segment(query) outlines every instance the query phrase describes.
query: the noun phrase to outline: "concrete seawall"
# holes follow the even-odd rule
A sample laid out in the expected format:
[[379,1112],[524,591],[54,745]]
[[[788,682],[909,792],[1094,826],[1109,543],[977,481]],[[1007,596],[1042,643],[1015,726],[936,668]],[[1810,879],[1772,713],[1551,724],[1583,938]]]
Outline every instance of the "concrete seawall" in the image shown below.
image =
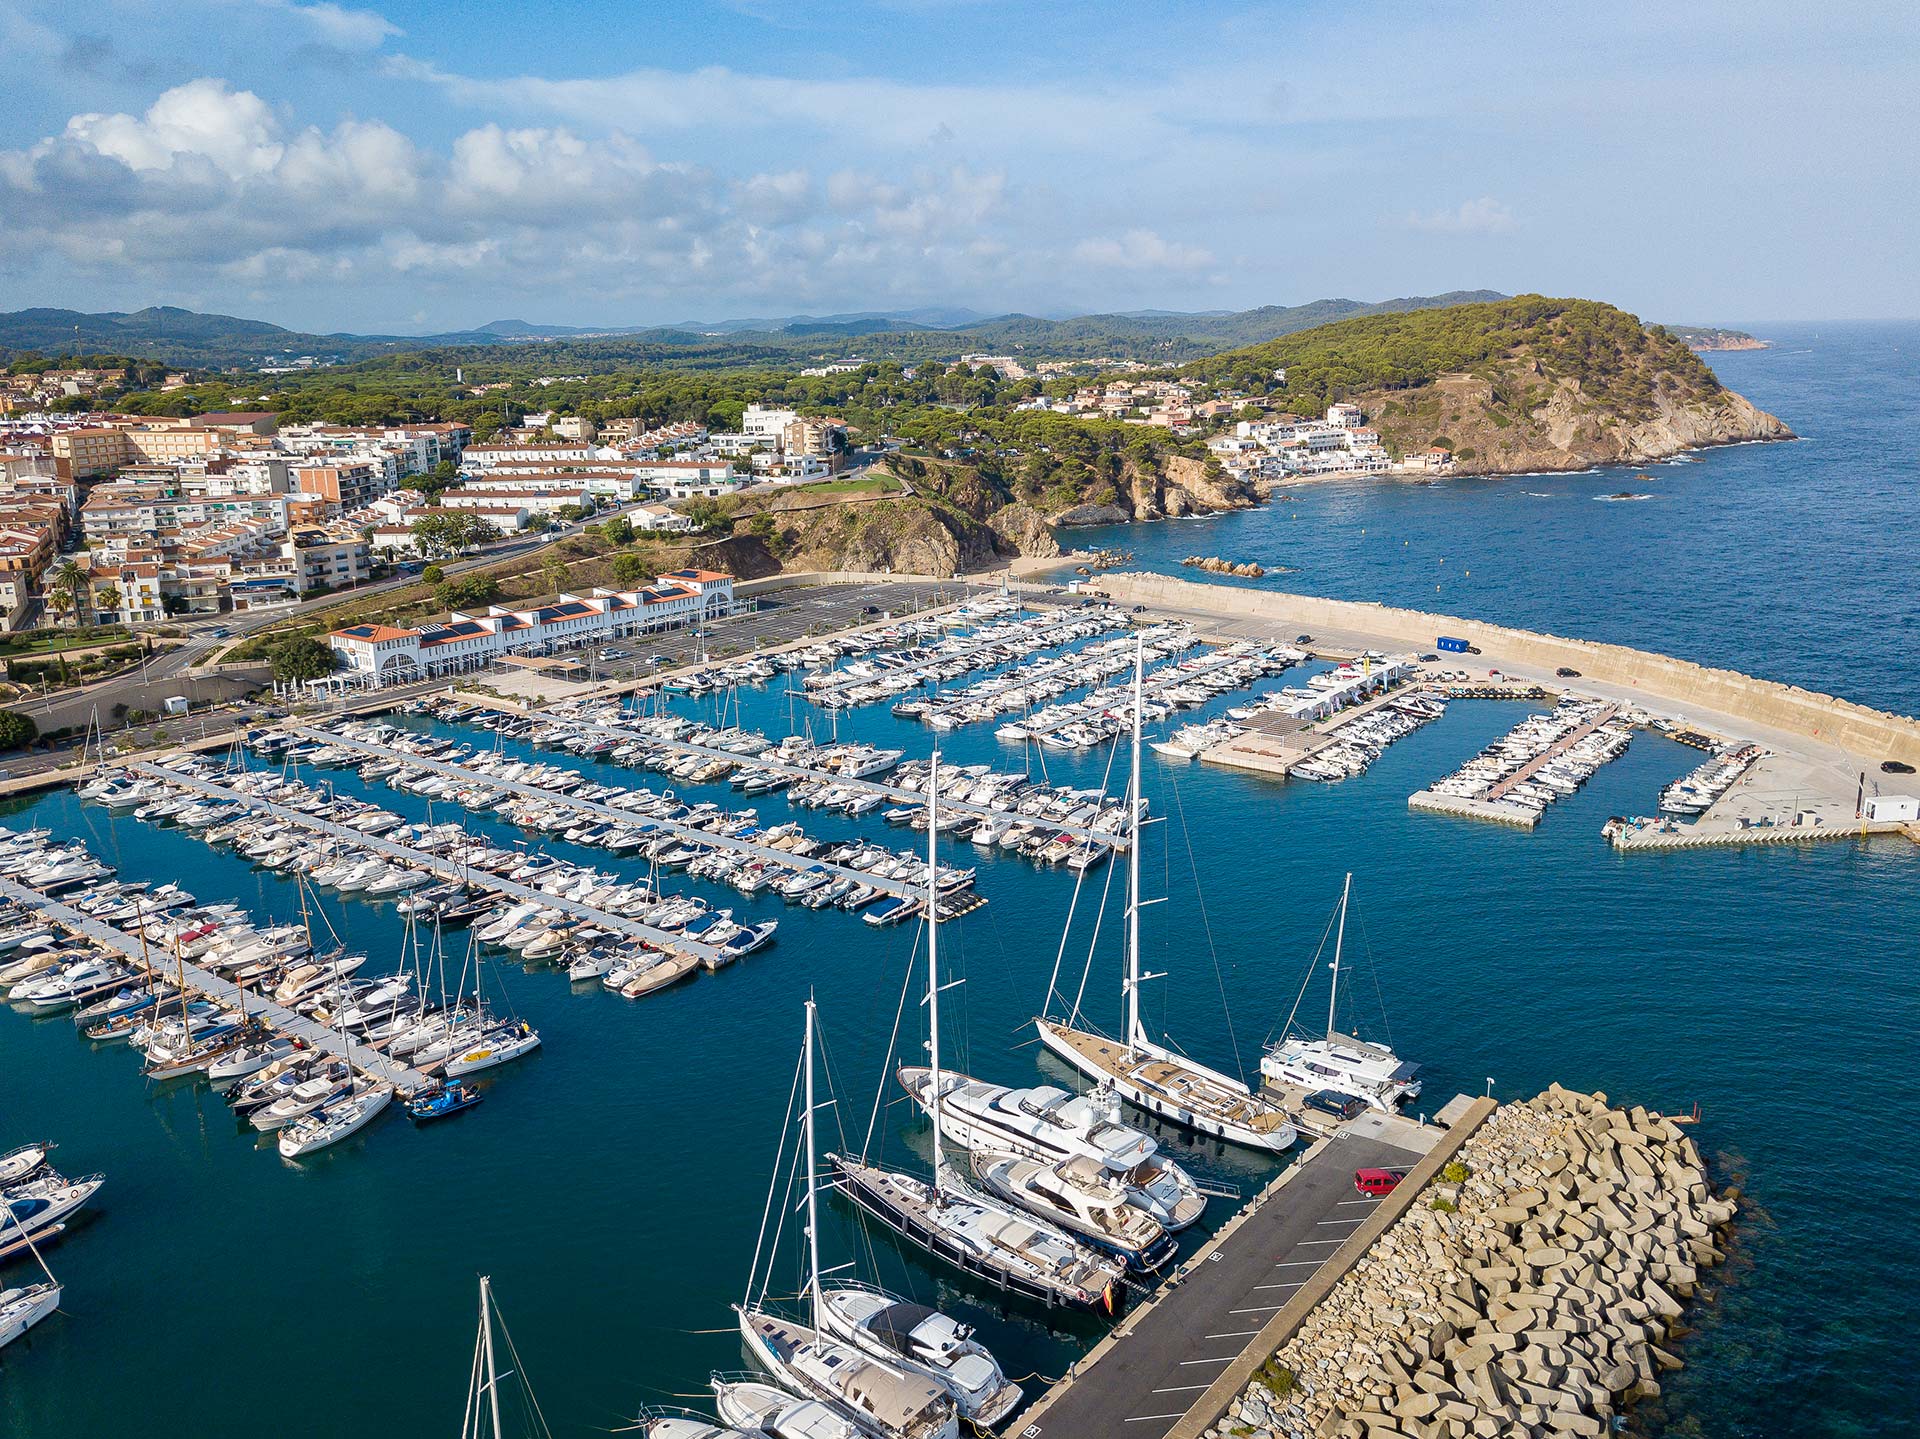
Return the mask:
[[1837,697],[1650,652],[1364,602],[1346,601],[1130,572],[1100,576],[1087,586],[1121,602],[1265,621],[1311,633],[1328,628],[1356,632],[1426,651],[1442,633],[1462,638],[1484,650],[1484,659],[1555,669],[1563,666],[1579,670],[1583,677],[1638,691],[1652,707],[1709,710],[1841,749],[1874,763],[1891,758],[1920,766],[1920,720],[1883,712]]

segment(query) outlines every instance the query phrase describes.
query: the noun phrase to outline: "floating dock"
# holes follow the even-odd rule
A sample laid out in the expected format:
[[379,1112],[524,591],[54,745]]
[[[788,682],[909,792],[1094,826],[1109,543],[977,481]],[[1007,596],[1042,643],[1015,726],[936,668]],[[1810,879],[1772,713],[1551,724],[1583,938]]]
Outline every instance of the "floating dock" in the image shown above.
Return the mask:
[[238,1008],[318,1052],[343,1058],[361,1071],[393,1086],[404,1096],[433,1082],[427,1075],[366,1046],[350,1040],[305,1015],[250,992],[211,971],[143,945],[137,937],[7,878],[0,877],[0,894],[17,900],[102,949],[112,950],[163,980],[183,979],[186,987],[215,1001]]
[[402,750],[299,725],[287,725],[288,730],[310,740],[361,753],[368,758],[382,758],[461,779],[466,782],[549,804],[580,816],[637,828],[652,827],[703,845],[747,855],[797,871],[816,867],[908,899],[925,894],[925,885],[874,876],[860,870],[742,839],[723,836],[683,822],[659,819],[603,803],[577,799],[559,791],[491,776],[452,762],[415,755]]
[[269,815],[317,834],[323,834],[468,887],[490,891],[516,900],[531,901],[670,952],[691,954],[710,970],[718,969],[730,959],[720,949],[565,898],[483,871],[477,871],[439,856],[274,804],[195,776],[190,776],[145,762],[130,768],[151,778],[215,798],[241,804],[258,814]]

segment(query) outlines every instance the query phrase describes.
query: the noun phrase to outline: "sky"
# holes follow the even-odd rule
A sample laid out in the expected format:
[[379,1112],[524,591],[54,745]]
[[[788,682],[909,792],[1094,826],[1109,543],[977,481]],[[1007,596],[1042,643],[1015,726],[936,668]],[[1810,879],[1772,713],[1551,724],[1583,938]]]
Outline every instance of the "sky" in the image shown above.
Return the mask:
[[939,306],[1055,315],[1133,309],[1237,309],[1339,296],[1368,300],[1467,288],[1589,296],[1671,323],[1920,316],[1920,6],[1739,0],[1409,4],[967,0],[604,0],[393,0],[367,7],[327,0],[0,0],[0,310],[46,305],[98,311],[165,303],[261,318],[305,330],[428,334],[504,318],[592,327]]

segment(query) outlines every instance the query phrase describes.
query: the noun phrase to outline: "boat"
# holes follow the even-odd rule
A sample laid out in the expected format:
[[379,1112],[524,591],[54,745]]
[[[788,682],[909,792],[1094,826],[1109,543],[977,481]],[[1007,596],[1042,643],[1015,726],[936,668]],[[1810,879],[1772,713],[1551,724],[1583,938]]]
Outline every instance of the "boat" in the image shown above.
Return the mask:
[[[531,1420],[527,1432],[550,1434],[512,1340],[492,1294],[489,1275],[479,1277],[479,1315],[460,1439],[502,1439],[508,1409],[500,1397],[505,1380],[516,1379],[522,1408]],[[502,1373],[496,1358],[495,1325],[506,1345],[509,1367]]]
[[444,1072],[450,1079],[496,1066],[524,1055],[540,1045],[541,1041],[537,1032],[523,1020],[494,1026],[481,1035],[477,1041],[447,1059]]
[[[973,1152],[1014,1155],[1049,1163],[1081,1158],[1094,1162],[1125,1190],[1129,1202],[1171,1232],[1184,1229],[1202,1217],[1207,1197],[1189,1175],[1160,1152],[1158,1142],[1144,1132],[1121,1122],[1118,1096],[1110,1085],[1101,1085],[1081,1096],[1048,1084],[1023,1088],[989,1084],[958,1073],[944,1075],[942,1101],[947,1132]],[[930,1108],[929,1071],[923,1067],[901,1067],[898,1080],[924,1111]]]
[[823,1329],[898,1366],[920,1371],[939,1381],[954,1398],[961,1414],[978,1431],[990,1430],[1014,1411],[1023,1396],[1019,1385],[1009,1380],[996,1359],[974,1336],[973,1329],[935,1309],[900,1298],[875,1288],[843,1280],[823,1286],[819,1319]]
[[1050,1050],[1098,1084],[1109,1084],[1127,1103],[1196,1132],[1269,1153],[1284,1153],[1298,1141],[1298,1132],[1284,1108],[1237,1079],[1224,1075],[1148,1038],[1140,1018],[1139,988],[1146,980],[1165,976],[1141,974],[1139,962],[1140,852],[1138,817],[1145,812],[1140,782],[1143,651],[1137,640],[1132,711],[1131,779],[1128,796],[1136,821],[1129,825],[1124,994],[1126,1039],[1121,1042],[1043,1015],[1035,1020],[1041,1041]]
[[1130,1272],[1144,1274],[1157,1271],[1175,1254],[1175,1239],[1151,1216],[1128,1203],[1128,1191],[1094,1160],[1080,1156],[1049,1163],[1012,1155],[975,1150],[971,1160],[974,1175],[986,1191],[1091,1242],[1122,1261]]
[[340,1142],[363,1129],[386,1108],[395,1093],[391,1084],[376,1084],[363,1089],[350,1088],[344,1096],[328,1101],[321,1107],[281,1129],[276,1143],[282,1158],[297,1158]]
[[647,1406],[640,1409],[632,1426],[623,1426],[624,1432],[637,1433],[643,1439],[764,1439],[765,1431],[756,1427],[752,1432],[735,1428],[686,1409],[664,1406]]
[[[1053,1226],[973,1188],[950,1167],[944,1149],[939,1015],[938,922],[928,923],[928,990],[934,1177],[929,1181],[848,1156],[829,1155],[841,1193],[883,1224],[942,1259],[998,1287],[1048,1304],[1116,1310],[1123,1267]],[[935,903],[937,823],[928,824],[927,904]],[[929,818],[937,818],[938,752],[928,772]]]
[[413,1094],[404,1103],[409,1117],[421,1123],[442,1119],[470,1108],[481,1102],[484,1094],[477,1087],[458,1081],[451,1084],[436,1084]]
[[51,1142],[42,1141],[21,1146],[0,1157],[0,1186],[9,1186],[27,1179],[39,1170],[45,1163],[55,1145]]
[[0,1192],[0,1202],[5,1204],[5,1212],[0,1214],[0,1237],[22,1235],[30,1238],[68,1218],[85,1205],[105,1181],[102,1175],[85,1176],[74,1181],[48,1170],[39,1177]]
[[[786,1389],[829,1406],[878,1439],[958,1439],[958,1410],[945,1385],[923,1372],[900,1367],[836,1339],[820,1325],[824,1309],[818,1242],[818,1177],[815,1165],[815,1004],[810,998],[805,1005],[803,1108],[804,1177],[808,1273],[806,1293],[813,1324],[806,1324],[764,1307],[764,1288],[735,1307],[745,1350]],[[772,1186],[777,1196],[785,1179],[777,1155]]]
[[798,1398],[750,1373],[716,1373],[712,1379],[717,1411],[725,1422],[761,1439],[873,1439],[869,1432],[836,1410],[817,1400]]
[[57,1309],[63,1293],[62,1287],[49,1276],[45,1282],[0,1291],[0,1348],[4,1348]]
[[[1345,930],[1352,878],[1350,872],[1343,883],[1331,973],[1325,1036],[1292,1034],[1294,1016],[1290,1014],[1281,1039],[1266,1052],[1261,1061],[1262,1078],[1269,1084],[1298,1086],[1311,1092],[1331,1091],[1361,1100],[1374,1109],[1389,1113],[1420,1094],[1418,1066],[1401,1061],[1390,1047],[1341,1033],[1335,1025]],[[1307,987],[1305,982],[1295,1005],[1296,1014]]]

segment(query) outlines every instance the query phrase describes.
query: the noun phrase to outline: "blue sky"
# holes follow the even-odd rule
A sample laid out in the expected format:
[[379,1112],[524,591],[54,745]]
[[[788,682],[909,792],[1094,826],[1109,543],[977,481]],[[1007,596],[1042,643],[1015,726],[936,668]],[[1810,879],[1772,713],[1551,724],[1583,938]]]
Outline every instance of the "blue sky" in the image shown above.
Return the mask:
[[1913,240],[1920,215],[1920,8],[1750,3],[1247,5],[870,0],[866,3],[327,3],[323,0],[98,0],[88,5],[0,0],[0,310],[40,304],[115,310],[162,302],[256,316],[303,328],[420,332],[510,317],[587,326],[935,305],[1048,313],[1147,308],[1208,309],[1481,287],[1603,297],[1651,318],[1708,322],[1920,315]]

